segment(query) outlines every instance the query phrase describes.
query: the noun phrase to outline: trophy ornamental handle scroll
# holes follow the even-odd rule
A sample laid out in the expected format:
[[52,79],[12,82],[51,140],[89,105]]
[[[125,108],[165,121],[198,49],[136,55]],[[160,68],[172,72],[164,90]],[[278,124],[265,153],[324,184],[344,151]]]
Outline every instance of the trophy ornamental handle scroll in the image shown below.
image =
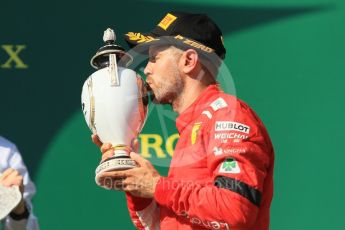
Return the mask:
[[119,81],[118,72],[116,56],[115,54],[110,54],[109,57],[109,72],[111,79],[111,86],[119,86]]
[[[118,74],[117,63],[116,54],[112,54],[114,53],[110,54],[109,55],[109,72],[111,79],[111,86],[118,86],[119,84],[119,78],[117,72]],[[107,44],[112,44],[115,42],[116,38],[115,31],[110,28],[108,28],[108,29],[104,31],[103,37],[103,41]]]

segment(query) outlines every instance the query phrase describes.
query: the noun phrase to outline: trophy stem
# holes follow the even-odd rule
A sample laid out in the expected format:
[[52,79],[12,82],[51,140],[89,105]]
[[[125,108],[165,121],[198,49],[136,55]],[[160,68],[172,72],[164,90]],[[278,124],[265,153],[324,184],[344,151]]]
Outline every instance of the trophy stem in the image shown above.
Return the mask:
[[101,185],[99,179],[98,175],[104,172],[113,171],[125,170],[137,167],[136,162],[129,157],[129,154],[131,149],[127,146],[122,145],[118,145],[118,146],[111,147],[114,149],[114,156],[102,162],[96,169],[95,174],[96,172],[95,180],[97,185]]
[[114,151],[114,156],[129,156],[131,151],[131,148],[127,146],[123,145],[115,145],[117,146],[113,146],[112,148]]

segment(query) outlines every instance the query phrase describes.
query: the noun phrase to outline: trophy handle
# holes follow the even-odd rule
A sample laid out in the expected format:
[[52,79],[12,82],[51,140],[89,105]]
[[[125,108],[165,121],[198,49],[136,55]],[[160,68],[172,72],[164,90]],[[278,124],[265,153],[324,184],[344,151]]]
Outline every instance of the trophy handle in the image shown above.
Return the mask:
[[138,136],[145,123],[147,118],[148,106],[149,101],[148,96],[147,87],[145,82],[140,75],[137,74],[137,83],[139,95],[138,96],[138,108],[140,116],[142,123],[141,128],[140,126],[138,131],[137,129],[137,134]]
[[117,65],[116,54],[111,53],[110,55],[109,53],[109,69],[111,80],[111,86],[119,86],[120,84],[118,74],[118,69]]

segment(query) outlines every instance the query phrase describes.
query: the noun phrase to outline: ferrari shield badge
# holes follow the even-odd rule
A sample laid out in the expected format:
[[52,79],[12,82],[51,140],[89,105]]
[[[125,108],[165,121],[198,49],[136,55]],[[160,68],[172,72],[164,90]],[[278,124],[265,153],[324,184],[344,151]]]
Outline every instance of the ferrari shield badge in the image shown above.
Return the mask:
[[200,122],[196,123],[193,126],[191,134],[191,144],[194,145],[196,143],[199,130],[200,130],[201,126],[202,123]]

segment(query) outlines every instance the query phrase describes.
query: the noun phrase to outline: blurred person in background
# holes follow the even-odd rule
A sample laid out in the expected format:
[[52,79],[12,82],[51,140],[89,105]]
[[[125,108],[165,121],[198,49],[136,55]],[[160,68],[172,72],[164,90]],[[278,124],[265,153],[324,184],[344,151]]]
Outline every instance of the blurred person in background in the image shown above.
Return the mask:
[[[22,197],[19,203],[10,213],[6,218],[1,221],[0,225],[0,229],[7,230],[39,230],[37,219],[33,213],[32,205],[31,200],[34,195],[36,191],[35,187],[29,176],[28,171],[18,150],[16,146],[12,143],[6,139],[0,136],[0,184],[6,187],[18,186],[21,193]],[[1,197],[0,199],[6,199],[6,197]]]

